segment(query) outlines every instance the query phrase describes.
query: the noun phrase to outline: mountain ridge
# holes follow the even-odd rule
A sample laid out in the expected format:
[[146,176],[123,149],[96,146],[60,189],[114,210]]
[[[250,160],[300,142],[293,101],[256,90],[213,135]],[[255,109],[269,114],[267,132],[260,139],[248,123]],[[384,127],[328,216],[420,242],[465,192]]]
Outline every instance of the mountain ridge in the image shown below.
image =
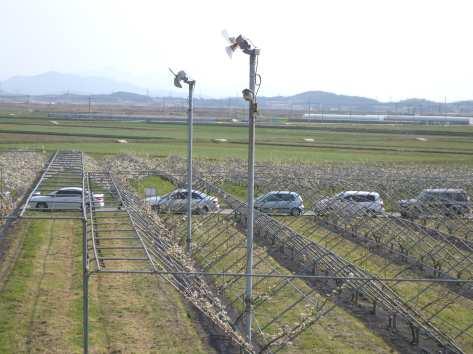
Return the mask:
[[[94,101],[106,104],[158,104],[166,101],[170,104],[184,105],[186,98],[182,96],[170,96],[162,93],[170,91],[161,90],[158,95],[153,97],[143,94],[146,90],[129,83],[99,76],[83,76],[72,74],[65,74],[53,71],[30,76],[15,76],[0,83],[0,95],[7,101],[15,96],[32,96],[33,101],[42,102],[85,103],[90,96],[94,96]],[[339,94],[317,90],[311,90],[287,96],[258,96],[258,103],[260,107],[273,109],[304,110],[308,112],[329,111],[376,112],[386,111],[415,114],[420,113],[432,113],[441,114],[446,112],[461,113],[473,113],[473,100],[465,100],[454,102],[437,102],[421,98],[410,98],[398,101],[384,102],[372,98]],[[195,106],[218,108],[245,107],[247,103],[240,97],[212,98],[195,97]]]
[[136,93],[144,93],[145,89],[126,82],[100,76],[84,76],[73,74],[60,73],[55,71],[50,71],[36,75],[16,75],[0,83],[3,91],[14,94],[41,95],[70,93],[77,94],[108,94],[118,91],[124,91]]

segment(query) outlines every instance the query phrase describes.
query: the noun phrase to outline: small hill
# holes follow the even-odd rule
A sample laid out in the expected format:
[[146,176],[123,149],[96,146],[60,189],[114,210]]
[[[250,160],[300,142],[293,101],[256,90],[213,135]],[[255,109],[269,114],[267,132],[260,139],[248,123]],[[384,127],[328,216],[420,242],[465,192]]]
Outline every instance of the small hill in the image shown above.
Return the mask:
[[356,105],[354,106],[379,104],[380,103],[376,100],[368,98],[356,96],[340,95],[333,93],[321,91],[309,91],[284,98],[296,104],[312,104],[335,105]]
[[108,78],[95,76],[83,76],[71,74],[65,74],[52,71],[37,75],[29,76],[15,76],[1,83],[2,89],[8,92],[16,94],[39,95],[58,95],[66,93],[81,94],[108,94],[119,91],[125,91],[135,93],[142,93],[146,91],[141,88],[125,82],[116,81]]

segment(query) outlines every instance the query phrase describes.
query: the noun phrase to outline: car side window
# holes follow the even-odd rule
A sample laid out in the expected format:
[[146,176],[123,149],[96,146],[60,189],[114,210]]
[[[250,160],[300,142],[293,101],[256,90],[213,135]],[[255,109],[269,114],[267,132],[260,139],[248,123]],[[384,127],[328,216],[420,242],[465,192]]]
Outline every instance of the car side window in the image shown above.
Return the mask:
[[366,196],[364,195],[353,195],[352,198],[353,201],[359,203],[363,202],[367,202],[368,200]]
[[288,201],[291,202],[295,200],[295,196],[291,194],[281,194],[282,198],[280,198],[284,201]]
[[453,200],[453,197],[451,193],[446,192],[444,193],[440,193],[439,196],[441,201],[448,201]]
[[277,195],[275,194],[273,194],[271,195],[266,198],[265,199],[266,202],[272,202],[279,201],[279,199]]
[[202,196],[197,193],[193,192],[192,195],[192,199],[202,200],[203,199]]
[[423,194],[421,199],[424,201],[433,201],[434,199],[434,195],[431,193],[425,193]]
[[62,190],[57,192],[56,195],[65,196],[80,196],[82,195],[81,191],[73,190]]

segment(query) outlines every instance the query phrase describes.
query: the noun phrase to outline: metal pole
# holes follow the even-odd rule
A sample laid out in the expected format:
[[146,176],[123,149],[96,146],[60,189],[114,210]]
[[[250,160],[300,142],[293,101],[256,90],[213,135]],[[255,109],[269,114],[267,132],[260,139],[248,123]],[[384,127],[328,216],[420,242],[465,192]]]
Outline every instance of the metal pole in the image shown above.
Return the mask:
[[[253,234],[254,212],[254,171],[255,149],[255,102],[251,101],[249,104],[249,119],[248,123],[249,127],[248,167],[248,193],[247,232],[246,246],[247,250],[246,278],[245,297],[245,329],[246,339],[248,343],[251,343],[252,335],[252,328],[253,306],[252,302],[253,272]],[[256,58],[259,53],[259,49],[253,49],[250,53],[250,65],[249,88],[253,93],[255,92],[256,70]]]
[[187,238],[186,242],[187,248],[187,252],[190,256],[192,253],[192,151],[193,129],[193,92],[195,84],[195,81],[188,81],[189,88],[188,107],[188,147],[187,170],[187,234]]
[[86,220],[84,219],[82,220],[83,234],[83,353],[88,354],[88,322],[89,318],[88,293],[88,283],[89,279],[88,266],[88,258],[87,239],[87,235]]

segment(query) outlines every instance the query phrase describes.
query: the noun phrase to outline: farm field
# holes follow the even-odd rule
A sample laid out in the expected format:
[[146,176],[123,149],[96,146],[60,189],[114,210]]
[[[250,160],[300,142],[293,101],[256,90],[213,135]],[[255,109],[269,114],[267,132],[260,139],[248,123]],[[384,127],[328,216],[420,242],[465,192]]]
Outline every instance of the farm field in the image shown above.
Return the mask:
[[[393,286],[400,296],[417,308],[421,308],[436,326],[452,337],[460,336],[457,340],[467,352],[473,348],[471,325],[473,321],[471,309],[473,305],[469,296],[456,294],[460,289],[453,289],[449,290],[447,286],[437,285],[426,285],[402,282]],[[383,256],[377,253],[367,245],[362,247],[355,239],[351,240],[351,236],[343,236],[321,227],[313,221],[313,217],[282,217],[276,216],[277,219],[309,239],[314,241],[373,274],[383,277],[416,278],[425,269],[402,265],[402,257],[396,260],[388,255]],[[367,222],[357,221],[358,226],[348,224],[344,226],[347,230],[357,230],[363,234],[374,235],[368,237],[384,237],[391,239],[396,238],[403,242],[408,242],[403,247],[408,248],[410,257],[422,257],[426,265],[434,259],[433,267],[438,256],[440,263],[445,263],[442,271],[451,271],[452,276],[457,276],[466,279],[471,279],[471,266],[464,263],[471,253],[471,249],[466,251],[457,249],[452,244],[439,242],[429,238],[424,234],[415,234],[423,230],[416,228],[411,229],[408,223],[396,223],[386,218],[366,218]],[[246,198],[246,185],[229,181],[230,173],[221,175],[219,170],[218,175],[204,174],[208,178],[218,180],[223,177],[222,187],[226,192],[231,193],[244,202]],[[147,177],[138,182],[131,183],[141,189],[148,187],[154,187],[159,191],[165,193],[173,189],[166,180],[159,177]],[[272,189],[290,190],[291,182],[291,176],[285,176],[289,181],[286,186],[282,180],[278,185],[275,180],[272,184],[264,184],[264,179],[259,180],[256,185],[257,195]],[[406,185],[404,190],[399,190],[399,185],[392,190],[384,191],[392,198],[397,198],[414,186]],[[276,171],[272,169],[272,176],[279,175]],[[292,189],[298,184],[292,180]],[[319,199],[327,192],[322,190]],[[334,180],[335,185],[343,180]],[[310,204],[316,199],[308,199]],[[348,222],[341,218],[337,221]],[[460,183],[469,183],[467,179]],[[312,198],[317,198],[317,194],[313,194]],[[441,219],[439,223],[449,221]],[[409,242],[410,236],[415,238]],[[430,256],[425,252],[433,252]],[[446,252],[443,257],[440,252]],[[459,220],[460,225],[465,221]],[[238,176],[238,172],[232,171]]]
[[[257,129],[257,159],[270,161],[339,162],[400,162],[449,164],[454,163],[472,164],[473,158],[473,128],[467,127],[391,126],[381,126],[374,125],[354,126],[335,124],[314,124],[309,126],[285,126],[261,127]],[[0,118],[0,149],[24,148],[53,150],[60,149],[79,149],[84,152],[96,154],[119,153],[133,153],[166,156],[170,154],[184,156],[186,147],[185,143],[186,131],[185,125],[179,124],[136,122],[56,120],[52,121],[43,117],[30,118],[12,117]],[[196,158],[222,159],[231,158],[246,158],[247,131],[245,127],[229,124],[215,124],[213,125],[196,125],[194,152]],[[128,144],[118,144],[117,139],[126,139]],[[215,143],[213,139],[228,139],[222,143]]]
[[[274,220],[365,272],[376,276],[405,278],[430,277],[429,269],[439,266],[438,255],[444,255],[442,272],[451,277],[470,279],[472,270],[460,268],[468,264],[472,250],[449,243],[442,247],[443,235],[434,241],[426,239],[427,232],[437,231],[466,241],[470,236],[470,218],[424,222],[419,220],[395,223],[398,200],[415,196],[424,188],[446,182],[471,192],[471,169],[473,146],[469,127],[415,127],[417,134],[406,134],[407,127],[320,125],[305,127],[259,127],[258,143],[256,195],[272,190],[295,190],[301,193],[309,210],[318,199],[349,189],[379,189],[393,218],[347,219],[335,215],[328,226],[311,217],[273,216]],[[60,352],[80,352],[82,344],[82,242],[80,221],[54,219],[62,213],[38,212],[30,215],[48,216],[48,220],[18,220],[0,239],[0,331],[7,334],[0,339],[0,352],[44,351],[53,346]],[[8,179],[3,182],[17,206],[55,149],[79,150],[85,153],[85,169],[118,177],[120,194],[129,187],[138,202],[144,197],[144,188],[153,187],[162,195],[176,188],[176,182],[156,175],[139,174],[148,170],[162,170],[182,176],[186,146],[184,125],[128,122],[51,121],[45,117],[0,118],[0,161],[6,161],[1,167]],[[401,337],[387,326],[385,309],[374,315],[365,309],[369,299],[362,296],[361,305],[353,304],[346,286],[296,280],[288,287],[277,279],[256,282],[255,293],[260,302],[255,313],[256,322],[262,329],[257,335],[258,341],[280,345],[283,353],[339,352],[344,353],[415,353],[419,348],[408,343],[408,326],[400,326]],[[194,353],[213,353],[212,335],[182,292],[162,278],[148,275],[97,274],[90,277],[90,352],[137,352],[184,353],[192,346]],[[196,125],[195,166],[202,177],[244,202],[246,198],[246,128],[234,125]],[[460,289],[440,284],[432,285],[401,282],[392,286],[396,295],[448,338],[452,338],[466,353],[473,350],[472,297]],[[215,272],[244,270],[244,223],[233,218],[231,205],[221,201],[225,213],[194,216],[195,248],[192,259],[198,269]],[[118,196],[110,184],[96,177],[90,186],[104,192],[110,218],[123,206],[156,222],[162,230],[167,230],[166,242],[176,242],[169,252],[179,252],[185,243],[185,217],[156,214],[130,199],[124,204],[110,204],[110,195]],[[288,275],[301,270],[305,257],[290,258],[277,247],[269,245],[265,235],[259,235],[255,248],[257,272]],[[234,282],[220,276],[206,277],[209,291],[215,291],[229,309],[229,317],[243,311],[244,278]],[[393,256],[371,248],[341,233],[336,227],[354,232],[361,237],[376,239],[390,236],[412,250],[408,255],[418,263],[411,267]],[[13,185],[11,176],[20,175],[30,162],[33,170]],[[293,339],[288,328],[299,322],[305,324]],[[21,167],[15,165],[16,155],[25,154]],[[228,143],[213,143],[214,138],[227,138]],[[54,180],[43,182],[43,187],[56,186]],[[35,152],[11,152],[16,149],[35,149]],[[428,348],[436,348],[420,333]],[[9,205],[3,215],[12,212],[14,205]],[[107,245],[119,248],[123,245],[117,242]],[[109,255],[116,257],[121,252],[112,250]],[[116,139],[126,139],[129,143],[119,144]],[[206,185],[196,181],[195,189]],[[152,254],[159,263],[162,256]],[[383,231],[387,224],[391,232]]]

